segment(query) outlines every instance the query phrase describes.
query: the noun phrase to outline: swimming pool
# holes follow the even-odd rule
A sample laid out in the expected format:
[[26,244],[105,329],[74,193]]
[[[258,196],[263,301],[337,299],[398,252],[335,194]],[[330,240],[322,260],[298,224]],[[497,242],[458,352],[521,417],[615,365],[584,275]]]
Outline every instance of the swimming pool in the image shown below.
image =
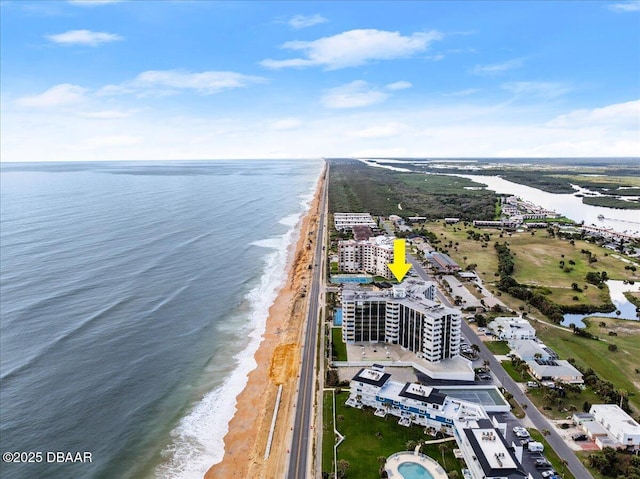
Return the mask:
[[398,465],[398,470],[404,479],[434,479],[428,470],[421,465],[417,463],[413,462],[405,462]]
[[342,314],[342,308],[336,308],[336,310],[334,316],[334,326],[342,326],[343,319]]

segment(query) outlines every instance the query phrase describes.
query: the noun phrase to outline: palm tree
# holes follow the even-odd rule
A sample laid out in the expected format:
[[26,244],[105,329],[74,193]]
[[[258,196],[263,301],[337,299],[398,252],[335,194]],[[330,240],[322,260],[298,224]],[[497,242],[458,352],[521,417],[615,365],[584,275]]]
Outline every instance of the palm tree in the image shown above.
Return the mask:
[[448,447],[447,443],[441,443],[438,447],[442,455],[442,467],[446,469],[445,457],[445,453],[448,451]]
[[620,389],[617,391],[620,397],[620,402],[619,407],[622,408],[623,403],[623,399],[627,397],[628,393],[627,391],[623,389]]

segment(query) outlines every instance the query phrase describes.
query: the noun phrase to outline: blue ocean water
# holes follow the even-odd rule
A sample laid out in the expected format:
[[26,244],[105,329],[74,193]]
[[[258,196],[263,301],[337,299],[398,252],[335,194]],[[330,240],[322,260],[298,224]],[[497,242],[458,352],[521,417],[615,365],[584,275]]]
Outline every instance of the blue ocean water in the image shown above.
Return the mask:
[[224,435],[235,408],[235,397],[245,385],[270,305],[284,280],[287,248],[295,238],[295,226],[307,208],[321,169],[321,161],[241,161],[146,163],[75,163],[3,164],[0,175],[0,452],[91,452],[92,463],[68,464],[46,463],[0,464],[2,478],[197,478],[222,457]]

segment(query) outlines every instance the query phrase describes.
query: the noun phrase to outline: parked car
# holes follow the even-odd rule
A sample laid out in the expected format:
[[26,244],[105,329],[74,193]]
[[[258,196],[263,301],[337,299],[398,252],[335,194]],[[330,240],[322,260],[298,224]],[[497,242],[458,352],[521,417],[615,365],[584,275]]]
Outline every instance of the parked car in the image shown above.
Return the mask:
[[523,427],[519,426],[517,426],[513,427],[513,429],[514,434],[519,438],[529,438],[530,436],[529,432]]
[[552,468],[551,470],[543,471],[541,474],[543,478],[550,478],[555,476],[556,474],[556,470],[555,472]]
[[546,469],[551,467],[551,465],[549,461],[545,458],[542,458],[535,461],[535,467],[539,469]]
[[588,440],[588,436],[586,434],[582,434],[578,433],[580,434],[575,434],[571,436],[573,440],[577,442],[580,441],[584,441]]

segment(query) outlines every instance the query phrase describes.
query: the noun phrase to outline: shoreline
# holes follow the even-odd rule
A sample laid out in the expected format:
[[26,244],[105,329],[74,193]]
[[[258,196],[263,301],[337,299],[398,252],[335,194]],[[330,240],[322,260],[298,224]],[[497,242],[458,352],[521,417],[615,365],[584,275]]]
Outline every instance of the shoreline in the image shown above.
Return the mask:
[[[261,342],[254,356],[257,365],[248,375],[245,387],[236,399],[236,410],[228,426],[228,431],[224,438],[224,455],[221,462],[212,465],[204,475],[205,479],[221,477],[236,478],[283,477],[288,457],[286,452],[292,411],[297,387],[300,362],[302,333],[307,311],[307,298],[300,293],[310,290],[311,272],[309,268],[313,260],[313,249],[306,249],[316,231],[319,214],[320,197],[324,181],[325,166],[323,166],[309,208],[296,227],[299,234],[296,241],[289,246],[287,265],[287,278],[270,308]],[[277,422],[275,426],[270,456],[265,461],[264,454],[279,384],[283,386]]]

